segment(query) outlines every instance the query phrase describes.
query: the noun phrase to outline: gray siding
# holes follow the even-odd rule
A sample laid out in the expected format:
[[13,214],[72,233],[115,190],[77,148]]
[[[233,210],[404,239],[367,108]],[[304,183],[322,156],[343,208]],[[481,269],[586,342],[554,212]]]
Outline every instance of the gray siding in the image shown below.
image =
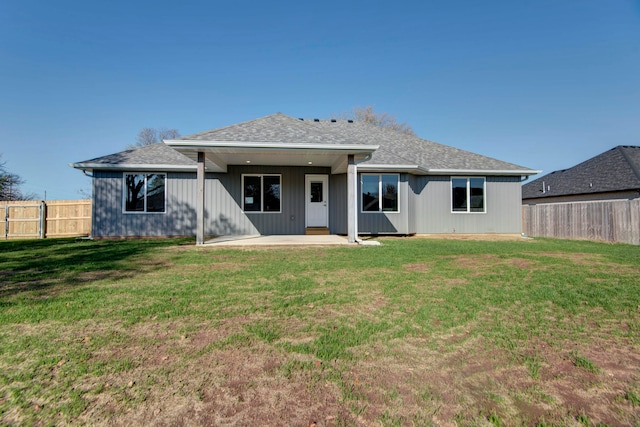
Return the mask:
[[[210,236],[218,235],[267,234],[305,234],[305,208],[304,186],[305,174],[330,174],[329,168],[313,167],[272,167],[250,166],[229,166],[228,174],[206,174],[205,193],[205,233]],[[195,173],[168,173],[166,184],[166,213],[123,213],[123,172],[104,172],[96,171],[94,175],[94,215],[92,229],[93,237],[169,236],[195,236],[196,214],[195,207],[197,186]],[[242,199],[241,178],[242,174],[281,174],[282,194],[281,213],[246,213],[242,211]]]
[[[307,167],[229,166],[228,174],[207,174],[205,188],[205,234],[210,235],[275,234],[305,234],[305,205],[304,188],[305,174],[330,174],[329,168]],[[399,192],[401,210],[397,213],[360,213],[360,197],[358,201],[358,227],[361,234],[409,234],[462,233],[520,233],[522,225],[520,202],[521,198],[521,184],[518,177],[486,177],[486,213],[451,213],[451,178],[435,176],[416,176],[401,173]],[[168,173],[166,184],[166,212],[153,214],[137,213],[123,213],[123,172],[107,172],[95,171],[93,183],[94,199],[92,233],[96,237],[155,236],[194,236],[196,223],[196,173]],[[241,174],[265,174],[282,174],[282,213],[246,213],[242,211]],[[330,233],[347,234],[347,174],[330,175],[329,219]]]
[[[207,194],[204,199],[207,213],[206,233],[210,235],[275,234],[305,234],[305,204],[304,187],[306,174],[330,174],[330,168],[314,167],[279,167],[257,166],[229,166],[227,174],[216,174],[206,180]],[[242,174],[282,174],[281,187],[281,213],[250,213],[242,211]],[[210,212],[214,212],[213,217],[209,219]]]
[[489,233],[520,234],[522,229],[522,215],[519,201],[521,197],[521,182],[519,177],[486,177],[486,213],[451,213],[451,185],[449,176],[412,176],[410,180],[412,197],[412,211],[414,216],[411,228],[415,233],[422,234],[455,233]]
[[330,175],[330,180],[329,187],[330,191],[329,200],[329,229],[332,234],[341,234],[345,235],[348,233],[347,214],[348,210],[347,199],[347,174],[339,174],[337,175]]
[[195,174],[183,173],[168,173],[166,183],[166,213],[123,213],[123,173],[96,171],[94,175],[93,185],[94,201],[93,212],[92,235],[96,237],[168,236],[190,236],[194,234],[195,226]]
[[360,179],[358,179],[358,230],[360,234],[410,234],[409,218],[410,204],[408,174],[400,174],[400,179],[398,192],[399,202],[399,210],[397,213],[393,212],[362,212],[361,207],[361,194]]

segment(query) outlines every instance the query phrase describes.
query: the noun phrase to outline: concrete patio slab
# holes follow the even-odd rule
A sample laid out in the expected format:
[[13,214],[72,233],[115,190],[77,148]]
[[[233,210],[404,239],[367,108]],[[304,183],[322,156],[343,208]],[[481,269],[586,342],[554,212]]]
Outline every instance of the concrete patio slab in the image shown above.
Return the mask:
[[349,245],[347,238],[342,236],[334,235],[248,235],[246,236],[220,236],[205,242],[205,246],[242,246],[246,247],[255,246],[304,246],[327,245]]

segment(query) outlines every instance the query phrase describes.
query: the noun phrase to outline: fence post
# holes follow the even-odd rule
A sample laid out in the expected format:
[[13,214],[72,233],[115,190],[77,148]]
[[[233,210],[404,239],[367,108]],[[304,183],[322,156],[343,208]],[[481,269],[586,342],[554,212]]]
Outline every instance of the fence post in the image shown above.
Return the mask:
[[9,228],[9,205],[8,202],[5,206],[5,219],[4,217],[5,225],[5,240],[8,240]]
[[45,201],[41,201],[40,206],[40,221],[39,238],[43,240],[46,236],[46,203]]

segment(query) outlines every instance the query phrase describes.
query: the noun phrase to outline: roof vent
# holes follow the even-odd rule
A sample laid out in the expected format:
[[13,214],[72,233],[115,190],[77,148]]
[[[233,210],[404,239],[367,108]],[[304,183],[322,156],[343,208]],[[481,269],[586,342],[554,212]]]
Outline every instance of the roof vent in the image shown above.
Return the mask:
[[316,118],[315,120],[314,118],[314,122],[319,122],[320,120]]
[[353,123],[354,121],[350,119],[346,121],[349,123]]

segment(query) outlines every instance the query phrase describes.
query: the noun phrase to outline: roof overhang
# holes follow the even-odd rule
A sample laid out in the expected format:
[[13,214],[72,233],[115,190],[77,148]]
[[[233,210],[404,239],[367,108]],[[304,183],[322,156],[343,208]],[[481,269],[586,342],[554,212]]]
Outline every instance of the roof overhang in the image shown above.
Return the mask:
[[498,175],[499,176],[528,176],[540,173],[541,171],[527,169],[519,170],[475,170],[453,169],[444,169],[428,168],[418,165],[400,165],[378,164],[362,164],[357,167],[361,171],[381,172],[390,171],[411,173],[415,175],[437,175],[446,176],[457,175],[480,176]]
[[183,165],[161,164],[108,164],[96,162],[80,162],[78,163],[72,163],[68,166],[88,172],[93,172],[94,170],[117,171],[128,170],[144,172],[158,172],[162,171],[173,172],[191,172],[196,171],[197,165]]
[[219,141],[185,140],[164,140],[166,144],[192,160],[197,161],[198,151],[205,154],[205,167],[208,172],[227,172],[227,165],[245,165],[290,166],[313,166],[330,167],[333,174],[346,173],[349,154],[353,155],[356,162],[366,160],[380,146],[376,145],[350,144],[323,144],[255,142]]
[[426,169],[430,175],[460,175],[483,176],[493,175],[502,176],[528,176],[537,174],[542,171],[525,169],[517,170],[519,169],[511,170],[507,169],[503,170],[472,170],[450,169]]

